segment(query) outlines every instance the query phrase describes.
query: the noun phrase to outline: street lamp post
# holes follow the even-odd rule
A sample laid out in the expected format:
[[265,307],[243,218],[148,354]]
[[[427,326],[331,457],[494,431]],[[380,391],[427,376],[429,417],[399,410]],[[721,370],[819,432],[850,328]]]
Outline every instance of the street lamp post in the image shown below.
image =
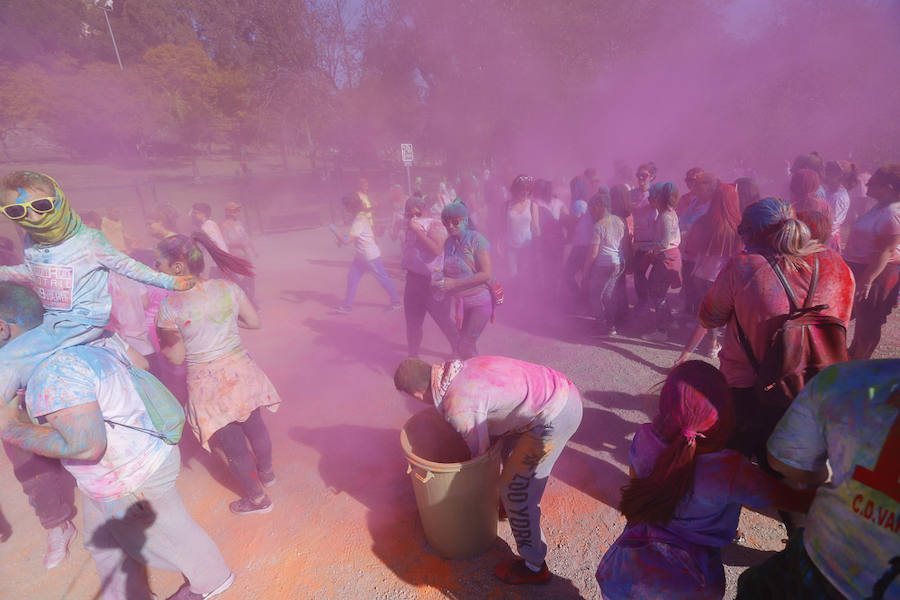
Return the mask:
[[[104,14],[114,49],[120,70],[124,70],[123,64],[119,52],[108,15],[109,11],[112,10],[112,0],[106,0],[100,7]],[[101,0],[95,0],[95,5],[100,5]]]

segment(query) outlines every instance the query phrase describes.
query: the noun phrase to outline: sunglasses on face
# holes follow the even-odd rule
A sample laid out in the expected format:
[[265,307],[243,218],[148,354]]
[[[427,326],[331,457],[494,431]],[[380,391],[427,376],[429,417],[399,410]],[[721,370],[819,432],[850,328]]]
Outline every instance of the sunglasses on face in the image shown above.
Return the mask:
[[32,210],[38,214],[45,214],[53,211],[55,198],[53,197],[42,197],[24,203],[7,205],[0,208],[6,217],[13,220],[20,220],[26,216],[28,209]]
[[685,183],[689,184],[697,182],[697,179],[692,177],[693,178],[687,178],[685,179]]
[[443,220],[444,225],[447,226],[451,225],[457,227],[462,224],[466,220],[463,218],[449,218]]

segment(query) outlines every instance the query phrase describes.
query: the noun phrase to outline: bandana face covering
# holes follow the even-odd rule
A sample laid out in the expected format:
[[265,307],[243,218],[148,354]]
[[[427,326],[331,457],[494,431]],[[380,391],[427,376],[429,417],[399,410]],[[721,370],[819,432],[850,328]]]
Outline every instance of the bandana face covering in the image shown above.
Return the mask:
[[[54,207],[51,212],[39,215],[37,221],[31,221],[25,218],[16,221],[28,234],[34,243],[41,245],[53,245],[58,244],[79,232],[83,226],[80,217],[72,211],[63,192],[57,183],[50,176],[43,175],[53,184]],[[29,189],[18,188],[14,203],[22,204],[44,195],[33,188]],[[41,181],[35,178],[35,184]]]
[[458,360],[452,360],[442,364],[433,366],[431,378],[431,391],[435,407],[439,408],[442,401],[449,388],[452,381],[464,366],[462,361]]

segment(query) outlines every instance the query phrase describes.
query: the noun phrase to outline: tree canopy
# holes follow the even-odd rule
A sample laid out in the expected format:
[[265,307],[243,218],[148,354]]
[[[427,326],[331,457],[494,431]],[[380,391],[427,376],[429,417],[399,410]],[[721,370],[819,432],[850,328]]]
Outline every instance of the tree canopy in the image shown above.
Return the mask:
[[[11,131],[34,128],[51,133],[56,143],[72,153],[88,155],[135,152],[150,143],[193,149],[212,142],[303,149],[311,155],[338,152],[363,162],[394,154],[399,142],[415,141],[427,156],[457,164],[483,164],[495,157],[524,162],[541,148],[566,156],[598,154],[598,144],[628,155],[636,144],[632,133],[644,123],[654,139],[647,151],[676,152],[688,133],[698,145],[723,144],[729,152],[756,150],[770,142],[828,144],[842,137],[853,149],[896,154],[900,143],[880,122],[900,100],[900,86],[892,75],[900,52],[896,32],[900,17],[886,1],[793,0],[753,11],[747,2],[700,0],[456,0],[269,0],[255,3],[242,0],[116,0],[112,3],[89,0],[7,0],[0,9],[0,144]],[[113,31],[125,70],[118,67],[109,28]],[[864,101],[876,115],[853,109]]]

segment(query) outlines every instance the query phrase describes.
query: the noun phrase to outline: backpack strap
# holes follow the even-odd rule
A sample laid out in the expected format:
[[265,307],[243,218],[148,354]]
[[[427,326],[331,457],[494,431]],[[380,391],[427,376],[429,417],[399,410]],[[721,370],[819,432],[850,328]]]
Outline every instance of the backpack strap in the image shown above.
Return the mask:
[[[775,260],[773,256],[766,254],[765,257],[769,263],[786,292],[790,305],[790,313],[792,314],[799,311],[800,307],[799,301],[782,270]],[[818,256],[814,256],[813,268],[809,287],[802,308],[809,309],[818,282],[819,274],[819,260]]]
[[758,377],[760,365],[753,352],[751,344],[739,322],[736,311],[734,311],[734,317],[739,341],[754,371]]
[[124,427],[132,430],[141,432],[156,438],[166,441],[167,437],[157,431],[129,425],[109,420],[110,419],[104,419],[104,422],[108,423],[113,429],[117,426]]

